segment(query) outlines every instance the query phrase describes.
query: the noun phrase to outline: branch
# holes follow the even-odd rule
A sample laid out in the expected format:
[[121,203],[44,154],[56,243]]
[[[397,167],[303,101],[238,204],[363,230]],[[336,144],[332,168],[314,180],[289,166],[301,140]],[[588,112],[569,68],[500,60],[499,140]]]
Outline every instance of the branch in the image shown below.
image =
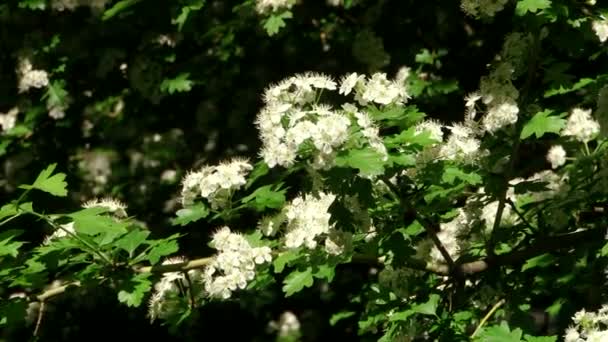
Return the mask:
[[[135,267],[133,271],[140,273],[149,273],[160,274],[172,272],[188,271],[188,270],[201,268],[209,264],[214,259],[210,257],[202,258],[180,263],[172,264],[160,265],[141,267]],[[61,286],[55,287],[40,294],[36,297],[38,301],[43,302],[57,295],[64,293],[70,287],[80,287],[82,284],[78,281],[74,281]]]
[[[439,238],[437,236],[435,227],[433,227],[433,224],[427,221],[418,214],[416,210],[411,210],[414,215],[419,222],[427,232],[437,249],[438,249],[450,268],[451,269],[455,269],[455,264],[449,253],[443,245]],[[399,202],[402,209],[404,213],[409,211],[407,206],[399,194],[399,190],[386,176],[382,178],[383,181],[389,188]]]
[[[602,241],[606,233],[606,228],[596,228],[553,236],[543,237],[539,237],[535,243],[522,250],[514,250],[508,253],[502,254],[484,259],[465,263],[456,266],[458,271],[464,274],[473,274],[482,272],[488,269],[497,267],[517,264],[533,257],[549,252],[556,251],[562,249],[570,249],[580,244],[589,243],[593,243],[597,241]],[[450,275],[450,268],[446,265],[434,265],[426,264],[426,270],[440,275]]]

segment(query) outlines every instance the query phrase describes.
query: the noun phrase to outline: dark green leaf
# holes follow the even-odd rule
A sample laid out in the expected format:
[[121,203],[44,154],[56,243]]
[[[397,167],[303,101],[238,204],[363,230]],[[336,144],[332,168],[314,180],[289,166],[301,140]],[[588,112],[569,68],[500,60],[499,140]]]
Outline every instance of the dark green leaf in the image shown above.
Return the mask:
[[299,258],[299,254],[294,250],[288,250],[284,252],[283,252],[276,257],[273,261],[274,271],[276,273],[281,273],[286,265],[290,262],[295,260]]
[[130,307],[139,307],[142,302],[144,297],[151,287],[151,282],[148,278],[150,274],[141,273],[135,275],[129,280],[120,285],[120,289],[118,293],[118,298],[120,302],[125,304]]
[[341,311],[343,312],[339,312],[332,315],[329,322],[331,326],[333,326],[338,322],[344,319],[351,317],[357,313],[353,311]]

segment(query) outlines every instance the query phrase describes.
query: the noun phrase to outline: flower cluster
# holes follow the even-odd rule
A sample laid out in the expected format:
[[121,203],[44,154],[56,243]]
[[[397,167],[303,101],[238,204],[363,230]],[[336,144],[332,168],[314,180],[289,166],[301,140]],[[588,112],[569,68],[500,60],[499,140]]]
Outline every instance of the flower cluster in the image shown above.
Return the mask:
[[451,131],[451,133],[446,142],[440,147],[438,156],[442,159],[451,160],[457,160],[466,163],[472,163],[477,160],[480,155],[481,157],[480,149],[481,143],[475,134],[475,130],[470,126],[463,124],[455,124],[447,128]]
[[99,11],[103,10],[109,1],[107,0],[51,0],[51,9],[62,12],[63,11],[74,11],[77,7],[84,6],[89,7],[94,10]]
[[34,69],[31,61],[27,58],[21,58],[19,61],[18,66],[16,71],[18,76],[18,89],[20,93],[25,92],[32,88],[42,88],[48,86],[49,82],[48,73],[43,70]]
[[489,75],[482,77],[479,92],[468,95],[466,99],[467,119],[474,120],[477,110],[477,103],[480,99],[486,107],[485,114],[482,119],[481,125],[485,131],[492,134],[503,128],[515,123],[518,119],[519,108],[516,102],[519,96],[519,92],[513,84],[513,80],[519,76],[525,69],[526,54],[533,42],[532,36],[517,32],[508,35],[505,40],[501,53],[497,57],[498,62],[493,68]]
[[[467,211],[462,208],[458,208],[458,214],[455,218],[448,222],[440,224],[441,230],[437,233],[437,237],[445,248],[452,259],[457,259],[459,256],[461,251],[465,246],[464,239],[460,238],[463,233],[469,229],[472,219]],[[434,244],[429,255],[432,262],[437,263],[445,263],[445,259],[437,247]]]
[[564,342],[600,342],[608,340],[608,305],[604,305],[596,312],[588,312],[584,310],[578,311],[572,318],[574,325],[568,328],[565,333],[564,338]]
[[374,103],[382,105],[397,104],[404,104],[410,97],[403,83],[398,80],[388,80],[386,74],[382,73],[374,73],[369,79],[362,75],[356,73],[352,73],[342,79],[339,92],[340,94],[347,95],[354,91],[355,95],[355,99],[360,105],[364,106],[370,103]]
[[318,196],[306,195],[297,197],[290,202],[285,208],[287,222],[285,238],[285,246],[288,248],[297,248],[301,246],[311,249],[317,248],[317,237],[328,234],[333,227],[330,223],[331,216],[327,211],[337,196],[330,193],[319,193]]
[[256,0],[256,11],[260,14],[267,14],[291,9],[291,8],[296,2],[296,0]]
[[461,0],[461,6],[462,10],[467,14],[474,17],[482,17],[480,16],[492,17],[498,12],[504,9],[504,7],[508,2],[508,0]]
[[10,130],[15,126],[19,109],[15,107],[15,108],[10,109],[7,113],[0,113],[0,122],[1,132],[6,132]]
[[580,142],[587,143],[600,132],[600,124],[591,117],[591,110],[584,110],[580,108],[574,108],[571,112],[565,127],[561,133],[564,136],[571,136]]
[[223,208],[230,200],[232,194],[246,183],[245,175],[254,168],[245,160],[235,159],[230,162],[220,164],[216,166],[204,166],[198,171],[188,173],[185,177],[182,182],[181,200],[183,205],[188,205],[193,203],[195,199],[199,196],[206,198],[214,209]]
[[602,43],[608,40],[608,20],[604,18],[600,19],[602,20],[597,20],[592,22],[592,28],[595,33],[600,41]]
[[269,322],[268,326],[269,330],[276,331],[280,337],[287,338],[285,337],[297,338],[300,334],[300,323],[296,315],[290,311],[286,311],[281,314],[278,321],[273,321]]
[[272,261],[271,249],[268,247],[252,247],[248,241],[242,236],[236,233],[231,232],[228,227],[223,227],[214,234],[212,241],[213,245],[219,252],[208,266],[203,270],[203,282],[205,290],[209,296],[226,299],[231,297],[232,293],[238,289],[243,289],[247,286],[247,282],[252,280],[255,276],[255,271],[256,265]]
[[96,199],[85,202],[82,206],[84,208],[101,207],[105,208],[113,215],[118,218],[125,218],[128,216],[126,212],[127,206],[123,203],[114,199],[110,198],[106,198],[102,199]]
[[[312,166],[316,169],[327,169],[333,165],[335,155],[350,137],[349,130],[357,127],[369,146],[386,156],[386,149],[378,135],[378,129],[368,114],[362,112],[353,104],[345,104],[341,110],[334,110],[331,106],[317,104],[322,91],[337,91],[337,83],[325,75],[307,73],[291,77],[267,89],[264,95],[265,106],[258,115],[256,122],[263,144],[260,154],[270,167],[281,166],[292,166],[298,156],[312,156]],[[385,74],[375,74],[367,81],[364,75],[351,74],[343,79],[339,92],[344,95],[349,95],[355,88],[355,98],[361,106],[371,102],[384,105],[402,103],[408,98],[404,86],[394,81],[388,81]]]
[[553,145],[549,150],[546,157],[547,161],[551,163],[552,168],[555,169],[565,164],[566,160],[566,152],[562,146],[560,145]]

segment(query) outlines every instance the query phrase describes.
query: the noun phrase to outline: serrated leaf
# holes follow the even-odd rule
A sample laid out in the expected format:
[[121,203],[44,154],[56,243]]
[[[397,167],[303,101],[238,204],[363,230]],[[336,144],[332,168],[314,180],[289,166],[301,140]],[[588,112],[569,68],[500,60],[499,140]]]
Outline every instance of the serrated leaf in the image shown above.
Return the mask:
[[476,185],[481,184],[482,180],[481,176],[474,172],[468,173],[461,170],[455,167],[445,167],[442,177],[442,181],[450,184],[454,184],[455,180],[459,179],[467,183],[472,185]]
[[123,249],[128,252],[131,257],[134,251],[140,246],[141,246],[146,239],[150,233],[149,231],[141,230],[133,230],[128,233],[116,241],[113,245],[117,248]]
[[342,167],[350,167],[358,170],[362,175],[371,176],[376,176],[384,173],[384,166],[383,155],[375,150],[370,148],[366,148],[362,149],[353,149],[339,154],[335,159],[336,165]]
[[525,139],[529,137],[534,134],[538,138],[542,137],[546,133],[559,133],[565,126],[566,120],[561,118],[557,116],[549,116],[553,112],[550,110],[545,110],[537,113],[526,123],[521,132],[520,138]]
[[340,321],[347,318],[351,317],[357,313],[354,311],[341,311],[343,312],[339,312],[332,315],[329,321],[331,327],[332,326],[333,326]]
[[244,203],[249,203],[249,206],[252,207],[258,211],[262,211],[266,208],[281,208],[285,201],[285,195],[286,189],[278,190],[281,186],[280,184],[276,186],[274,185],[269,185],[263,186],[257,189],[251,194],[243,198],[242,201]]
[[199,220],[208,216],[210,212],[205,204],[199,202],[191,206],[181,209],[176,212],[177,217],[172,219],[171,222],[173,226],[178,225],[184,226],[192,222],[195,222]]
[[332,281],[335,275],[335,265],[324,264],[320,264],[322,265],[315,266],[313,275],[315,278],[328,280],[330,282]]
[[120,302],[125,304],[130,307],[139,307],[141,304],[146,294],[151,288],[151,281],[147,278],[151,275],[142,273],[136,275],[129,280],[122,284],[118,293],[118,298]]
[[555,263],[556,258],[552,255],[547,253],[540,255],[527,260],[524,265],[523,265],[521,270],[522,272],[527,270],[530,269],[538,267],[546,267],[552,265],[556,264]]
[[519,0],[516,6],[516,10],[515,11],[518,16],[523,16],[528,12],[535,13],[540,10],[547,9],[551,7],[551,0]]
[[174,24],[178,25],[178,31],[181,31],[183,27],[191,12],[200,10],[204,6],[205,2],[204,0],[196,0],[191,3],[191,4],[182,7],[179,16],[174,19],[172,19],[172,24]]
[[19,248],[25,243],[18,241],[11,241],[16,237],[22,234],[24,231],[16,230],[8,230],[0,233],[0,258],[9,255],[16,259],[19,253]]
[[292,271],[284,280],[282,289],[286,297],[288,297],[300,291],[305,287],[309,287],[313,285],[314,281],[312,271],[312,267],[309,267],[302,271],[298,270]]
[[384,141],[387,147],[396,147],[401,146],[416,145],[422,147],[432,145],[438,142],[431,137],[431,132],[427,131],[423,131],[417,134],[415,127],[411,127],[406,130],[396,135],[385,138]]
[[389,162],[393,164],[396,164],[402,166],[412,166],[416,165],[416,159],[414,155],[403,153],[402,153],[398,155],[392,154],[389,155]]
[[25,189],[37,189],[51,194],[55,196],[63,197],[67,196],[67,183],[65,182],[66,174],[62,173],[58,173],[52,176],[53,171],[55,170],[56,164],[51,164],[44,170],[40,173],[34,183],[30,185],[21,185],[20,188]]
[[556,95],[560,95],[565,94],[576,91],[596,82],[596,80],[589,78],[583,78],[570,86],[565,87],[562,85],[560,85],[559,88],[552,88],[546,91],[543,96],[546,98],[551,97]]
[[192,89],[193,81],[189,80],[190,73],[185,72],[180,74],[172,79],[165,79],[161,82],[160,87],[161,91],[166,92],[170,94],[177,92],[187,92]]
[[290,11],[286,11],[279,14],[273,14],[267,18],[264,22],[263,26],[269,36],[273,36],[274,34],[278,33],[280,29],[286,26],[285,20],[294,17]]
[[283,252],[276,257],[273,261],[274,272],[277,273],[281,273],[286,265],[290,262],[299,258],[299,254],[294,250],[290,250]]
[[110,8],[108,9],[103,13],[102,20],[106,20],[110,19],[115,16],[141,1],[142,0],[123,0],[116,3]]
[[147,258],[151,263],[153,265],[158,263],[162,257],[173,254],[179,250],[179,248],[176,240],[172,239],[167,239],[159,241],[154,247],[153,246],[147,254]]
[[44,95],[42,99],[46,99],[47,108],[59,107],[60,108],[67,108],[67,102],[68,92],[65,90],[66,86],[66,82],[63,80],[55,80],[50,82]]
[[102,234],[102,238],[99,243],[102,245],[113,241],[117,237],[126,233],[128,225],[124,223],[116,221],[113,217],[101,214],[107,212],[107,208],[97,207],[92,207],[66,215],[71,218],[72,218],[76,232],[87,235],[96,236],[94,235]]
[[419,304],[412,306],[411,310],[418,313],[429,315],[436,315],[436,312],[440,298],[441,297],[437,294],[431,294],[428,301],[425,303]]
[[498,326],[492,326],[484,328],[482,332],[475,341],[492,342],[521,342],[522,330],[518,328],[512,331],[509,328],[507,324],[503,324]]

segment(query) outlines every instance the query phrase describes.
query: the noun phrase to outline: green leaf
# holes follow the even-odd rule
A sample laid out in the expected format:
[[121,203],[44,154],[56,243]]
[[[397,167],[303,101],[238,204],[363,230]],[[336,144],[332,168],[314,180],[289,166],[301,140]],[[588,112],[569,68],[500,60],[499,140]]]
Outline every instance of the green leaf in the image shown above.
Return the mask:
[[129,253],[130,257],[132,257],[133,253],[138,247],[142,245],[151,232],[143,230],[132,230],[127,234],[123,236],[114,243],[114,247],[122,249]]
[[87,235],[96,236],[94,235],[102,234],[103,238],[99,243],[102,245],[113,241],[117,237],[126,233],[128,225],[124,223],[116,221],[114,218],[106,215],[101,215],[107,211],[107,208],[97,207],[92,207],[66,215],[71,218],[72,218],[76,232]]
[[396,164],[402,166],[412,166],[416,165],[416,160],[415,156],[411,154],[402,153],[398,155],[393,154],[389,154],[389,162],[393,164]]
[[32,10],[44,10],[46,7],[46,0],[23,0],[19,2],[19,8],[28,8]]
[[141,304],[146,294],[151,288],[151,282],[148,278],[151,274],[140,273],[131,278],[130,280],[122,284],[118,293],[118,298],[120,302],[125,304],[130,307],[139,307]]
[[559,86],[559,88],[552,88],[546,91],[543,96],[546,98],[551,97],[556,95],[560,95],[565,94],[576,91],[596,82],[596,79],[586,78],[582,78],[571,86],[565,87],[562,85]]
[[47,192],[55,196],[63,197],[67,196],[67,189],[66,191],[67,184],[65,181],[66,175],[63,173],[58,173],[51,176],[57,164],[51,164],[44,170],[40,173],[35,181],[32,185],[21,185],[20,188],[29,190],[30,189],[36,189]]
[[410,127],[410,128],[396,135],[387,137],[384,140],[387,147],[396,147],[412,145],[416,145],[422,147],[428,146],[437,143],[437,141],[431,138],[431,132],[425,131],[417,133],[415,127]]
[[47,108],[59,107],[60,108],[67,108],[67,104],[68,92],[65,90],[66,86],[66,82],[63,80],[55,80],[50,82],[44,95],[42,99],[46,99]]
[[160,87],[161,91],[166,92],[170,94],[177,92],[187,92],[191,90],[194,81],[189,80],[190,73],[184,72],[186,73],[181,73],[173,79],[165,79],[161,82]]
[[502,324],[499,326],[492,326],[484,328],[482,332],[475,341],[492,342],[521,342],[522,330],[518,328],[512,331],[509,328],[507,324]]
[[430,315],[436,315],[436,311],[440,297],[438,294],[431,294],[428,301],[425,303],[414,305],[411,309],[412,311],[423,314]]
[[384,166],[385,162],[382,160],[383,156],[382,154],[370,148],[365,148],[363,149],[355,149],[346,151],[339,154],[338,155],[335,160],[336,165],[342,167],[350,167],[359,170],[362,175],[373,176],[384,174]]
[[480,175],[474,172],[467,173],[455,167],[446,167],[442,176],[442,181],[450,184],[454,184],[455,180],[459,179],[469,184],[473,185],[477,185],[482,183],[482,179]]
[[123,0],[116,3],[110,8],[108,9],[103,13],[102,20],[108,20],[115,16],[121,12],[125,11],[125,10],[141,1],[142,0]]
[[25,243],[17,241],[11,241],[16,237],[22,234],[24,231],[16,230],[8,230],[0,233],[0,257],[3,257],[9,255],[16,259],[19,253],[19,248]]
[[285,201],[285,195],[286,189],[276,191],[281,187],[282,183],[277,185],[269,185],[263,186],[257,189],[251,194],[243,198],[242,201],[244,203],[248,203],[252,201],[249,205],[258,211],[262,211],[266,208],[281,208]]
[[274,272],[277,273],[281,273],[286,265],[290,262],[295,260],[299,258],[299,255],[296,250],[288,250],[284,252],[283,252],[276,257],[273,261]]
[[542,137],[546,133],[559,133],[565,126],[566,120],[561,118],[557,116],[549,116],[553,112],[550,110],[546,110],[541,112],[536,113],[532,119],[526,123],[522,130],[520,137],[521,139],[525,139],[529,137],[533,134],[538,138]]
[[324,264],[320,264],[322,265],[315,266],[313,275],[315,278],[322,279],[326,279],[330,282],[332,281],[335,275],[335,265]]
[[333,326],[340,321],[347,318],[351,317],[357,313],[354,311],[341,311],[343,312],[339,312],[332,315],[329,321],[331,327],[332,326]]
[[530,269],[538,267],[546,267],[552,265],[554,265],[556,259],[553,255],[546,253],[532,258],[526,261],[521,270],[522,272],[527,270]]
[[288,297],[300,291],[305,287],[309,287],[313,285],[314,279],[313,281],[312,267],[309,267],[302,271],[295,270],[287,276],[284,280],[282,289],[286,297]]
[[279,14],[273,14],[265,20],[263,26],[269,36],[273,36],[274,34],[278,33],[280,29],[286,26],[285,20],[293,17],[291,11],[286,11]]
[[153,265],[158,263],[162,257],[173,254],[179,250],[177,242],[174,238],[171,237],[166,239],[158,241],[156,245],[151,248],[147,255],[147,258]]
[[519,16],[524,16],[527,12],[536,13],[537,11],[547,9],[551,7],[551,0],[519,0],[516,6],[515,13]]
[[205,0],[193,0],[189,5],[185,6],[182,7],[181,10],[180,14],[174,19],[172,19],[172,24],[174,24],[178,25],[178,31],[181,31],[183,27],[191,12],[201,10],[205,3]]
[[179,225],[184,226],[192,222],[195,222],[199,220],[208,216],[210,212],[205,204],[199,202],[191,206],[181,209],[176,212],[177,217],[172,219],[171,222],[173,226]]

